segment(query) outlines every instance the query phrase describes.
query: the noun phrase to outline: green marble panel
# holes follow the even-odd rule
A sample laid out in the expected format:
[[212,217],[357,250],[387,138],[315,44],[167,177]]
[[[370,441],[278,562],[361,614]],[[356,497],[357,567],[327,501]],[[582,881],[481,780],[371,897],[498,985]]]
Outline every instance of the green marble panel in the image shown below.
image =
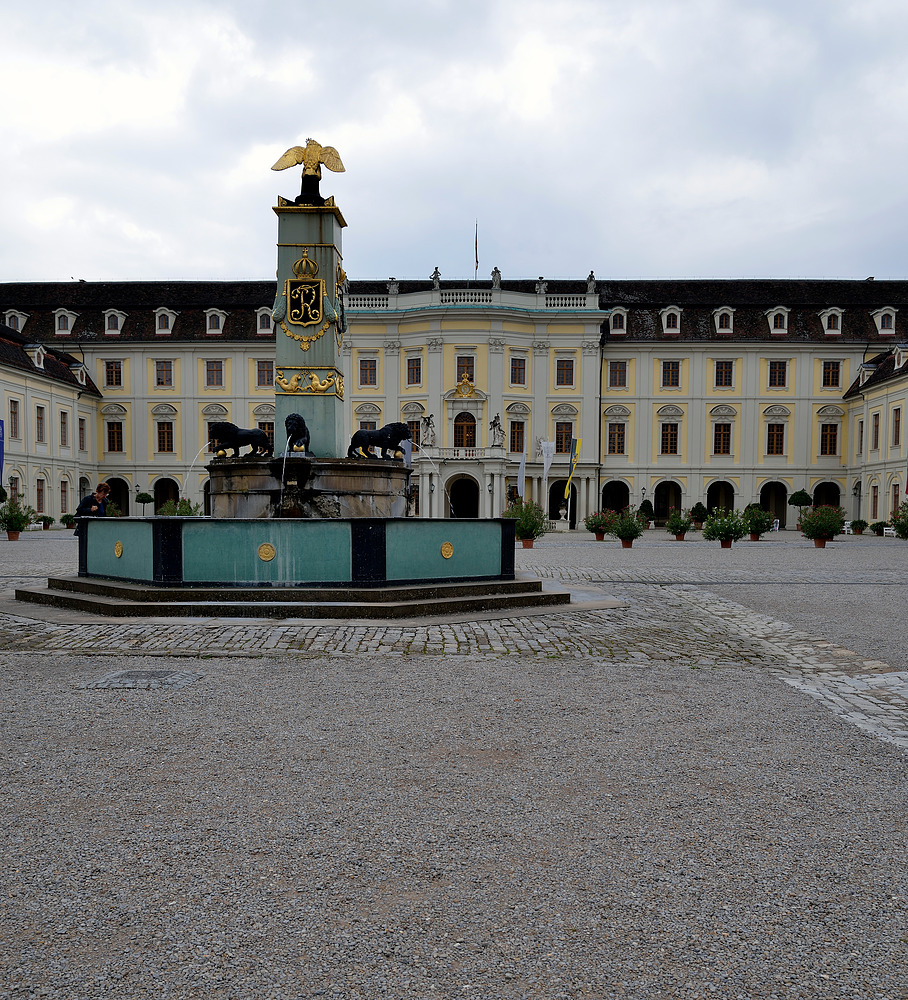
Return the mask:
[[[454,579],[501,575],[501,528],[497,522],[474,520],[467,521],[406,519],[388,521],[386,527],[386,576],[387,580]],[[451,544],[453,552],[449,559],[443,556],[442,547],[446,542]]]
[[[88,524],[87,572],[94,575],[142,581],[153,581],[153,548],[152,525],[148,523],[130,521],[118,518],[93,518]],[[116,542],[123,544],[121,557],[116,556]]]

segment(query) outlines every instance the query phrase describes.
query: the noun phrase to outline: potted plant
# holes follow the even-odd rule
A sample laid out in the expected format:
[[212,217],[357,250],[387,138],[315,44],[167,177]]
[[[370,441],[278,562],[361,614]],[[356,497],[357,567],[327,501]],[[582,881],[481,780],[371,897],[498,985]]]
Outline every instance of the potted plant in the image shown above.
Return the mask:
[[33,522],[37,515],[33,508],[20,502],[19,497],[12,497],[0,506],[0,529],[6,530],[9,541],[18,540],[20,532]]
[[699,501],[691,508],[690,513],[694,526],[697,530],[701,529],[708,515],[708,511],[706,507],[702,502]]
[[805,537],[814,541],[815,547],[824,548],[827,541],[831,540],[838,534],[842,532],[845,521],[845,511],[840,506],[822,505],[812,508],[802,515],[800,521],[800,530]]
[[55,523],[55,518],[46,514],[38,514],[35,519],[35,523],[42,523],[42,530],[48,530],[53,523]]
[[869,525],[871,531],[878,536],[882,537],[884,533],[884,529],[889,526],[889,521],[877,521]]
[[691,528],[693,522],[691,516],[676,508],[671,508],[665,526],[668,532],[675,535],[676,540],[680,541],[684,540],[686,534]]
[[153,495],[146,492],[141,492],[136,495],[136,502],[142,505],[143,517],[145,514],[145,508],[147,504],[154,503],[154,499]]
[[862,535],[865,529],[869,526],[867,521],[862,519],[856,519],[851,521],[851,527],[854,534],[858,535]]
[[799,510],[799,527],[801,517],[803,517],[803,512],[804,508],[809,507],[813,504],[813,497],[805,490],[801,489],[790,496],[787,502],[789,506],[797,507]]
[[762,509],[760,505],[755,503],[747,506],[743,512],[742,516],[751,541],[759,541],[763,533],[770,531],[774,520],[772,513]]
[[895,530],[898,537],[904,540],[908,540],[908,500],[904,500],[900,505],[890,519],[890,524]]
[[518,497],[503,513],[504,517],[513,518],[515,522],[515,533],[516,539],[522,542],[524,548],[532,548],[534,540],[544,534],[547,529],[548,519],[542,507],[534,501],[526,501]]
[[108,498],[105,508],[105,517],[120,517],[124,516],[122,511],[116,503],[112,499]]
[[621,541],[623,548],[631,548],[634,540],[642,534],[644,529],[640,512],[632,513],[630,508],[626,508],[613,519],[609,531]]
[[166,517],[170,516],[185,517],[191,517],[202,516],[202,509],[200,504],[193,505],[188,498],[181,498],[178,500],[167,500],[157,512],[157,515]]
[[644,523],[645,527],[648,528],[650,523],[653,519],[654,515],[654,511],[652,503],[648,499],[644,499],[641,503],[638,509],[638,514],[640,518]]
[[614,511],[606,510],[591,513],[584,518],[584,525],[587,531],[594,533],[596,541],[603,541],[605,536],[610,530],[610,526],[617,516]]
[[703,527],[703,537],[707,540],[719,540],[722,548],[731,548],[732,543],[741,539],[748,530],[741,515],[735,511],[717,507],[708,515]]
[[62,525],[67,528],[73,528],[75,525],[75,515],[67,513],[61,516],[60,520]]

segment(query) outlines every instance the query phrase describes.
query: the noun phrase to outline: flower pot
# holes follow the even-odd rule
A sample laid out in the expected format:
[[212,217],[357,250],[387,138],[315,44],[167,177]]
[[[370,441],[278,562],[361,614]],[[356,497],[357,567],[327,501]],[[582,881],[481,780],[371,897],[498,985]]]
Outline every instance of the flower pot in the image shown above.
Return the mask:
[[604,532],[595,532],[594,535],[596,541],[604,541],[605,536]]
[[621,539],[622,548],[631,548],[633,544],[633,539]]
[[49,530],[51,524],[47,523],[43,523],[42,526],[43,530]]
[[685,538],[685,534],[687,533],[679,533],[675,535],[675,540],[678,541],[683,541]]
[[813,540],[815,548],[825,548],[828,539],[822,538],[817,538]]
[[759,541],[760,539],[760,534],[755,532],[751,532],[749,536],[751,542],[752,541]]
[[732,539],[721,539],[720,544],[721,548],[726,549],[730,549],[732,546]]
[[530,549],[533,548],[534,539],[530,538],[531,539],[521,539],[522,547],[526,549]]
[[695,530],[702,530],[703,525],[702,522],[694,522],[693,526]]
[[853,533],[856,535],[862,535],[863,533],[863,529],[853,529]]
[[19,539],[20,532],[17,530],[7,530],[7,537],[9,541],[14,541]]

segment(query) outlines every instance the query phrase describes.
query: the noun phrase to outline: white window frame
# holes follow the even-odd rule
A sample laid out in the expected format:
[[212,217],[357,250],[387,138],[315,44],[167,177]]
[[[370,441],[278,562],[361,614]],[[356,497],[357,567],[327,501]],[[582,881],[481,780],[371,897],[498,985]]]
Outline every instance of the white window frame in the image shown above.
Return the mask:
[[[722,336],[731,336],[734,332],[734,318],[735,308],[731,307],[725,306],[713,310],[712,314],[714,325],[717,335]],[[720,328],[719,322],[722,314],[729,314],[729,327],[725,328]]]
[[[663,335],[672,337],[676,336],[680,336],[683,308],[674,305],[663,308],[659,312],[661,322]],[[674,327],[668,327],[668,320],[669,316],[675,316],[678,324]]]
[[[844,310],[837,307],[830,307],[821,311],[817,314],[820,318],[825,336],[833,337],[842,335]],[[828,327],[829,318],[834,316],[837,321],[837,329],[831,330]]]
[[[882,307],[870,313],[873,319],[879,336],[886,337],[891,337],[895,336],[896,316],[898,310],[892,307]],[[887,315],[891,316],[892,320],[891,328],[885,329],[882,327],[883,318]]]
[[[108,309],[103,312],[104,318],[104,334],[107,336],[119,336],[122,332],[123,326],[127,318],[127,314],[121,311],[113,309]],[[111,316],[117,320],[117,328],[114,330],[109,329],[109,324]]]
[[[768,323],[770,335],[779,337],[788,335],[790,323],[790,308],[783,306],[777,306],[765,311],[764,314]],[[775,322],[775,317],[782,315],[784,326],[776,327]]]
[[[55,336],[71,336],[77,319],[79,314],[70,310],[59,308],[54,311],[54,330]],[[60,329],[60,320],[66,318],[66,329]]]

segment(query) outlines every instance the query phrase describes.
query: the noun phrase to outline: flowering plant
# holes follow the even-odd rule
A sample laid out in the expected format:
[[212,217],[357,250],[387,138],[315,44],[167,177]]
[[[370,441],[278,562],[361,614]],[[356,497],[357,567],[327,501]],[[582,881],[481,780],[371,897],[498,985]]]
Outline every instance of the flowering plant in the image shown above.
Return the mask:
[[610,533],[610,527],[618,516],[616,512],[610,510],[593,512],[584,518],[584,525],[587,531],[599,534]]
[[642,535],[644,528],[637,513],[633,512],[628,508],[624,508],[614,519],[608,531],[623,541],[632,541]]
[[800,529],[806,538],[831,540],[844,529],[845,511],[840,506],[822,505],[810,509],[803,513],[800,519]]
[[708,515],[703,528],[703,536],[705,540],[736,541],[741,539],[748,530],[741,515],[732,509],[716,508]]
[[691,530],[693,520],[689,512],[685,513],[677,508],[671,508],[665,526],[668,533],[676,535],[682,535]]
[[525,501],[519,497],[503,512],[502,517],[515,519],[515,533],[517,540],[536,539],[547,531],[548,519],[542,507],[534,501]]

